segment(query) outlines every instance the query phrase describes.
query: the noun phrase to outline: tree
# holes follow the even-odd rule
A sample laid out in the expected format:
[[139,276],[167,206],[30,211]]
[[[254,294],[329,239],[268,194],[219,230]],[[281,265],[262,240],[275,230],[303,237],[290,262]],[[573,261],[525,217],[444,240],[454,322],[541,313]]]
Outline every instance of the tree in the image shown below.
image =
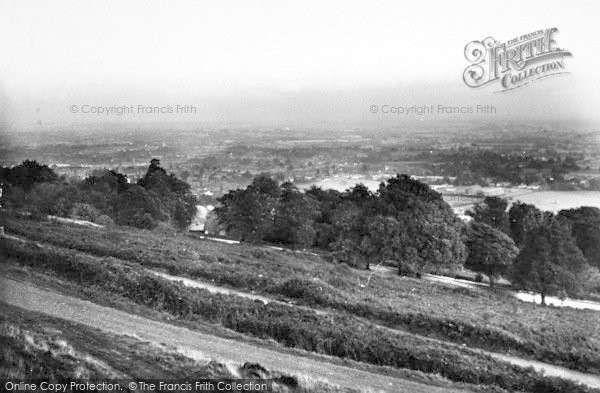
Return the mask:
[[254,178],[249,188],[250,189],[255,191],[259,194],[266,197],[276,198],[279,197],[280,191],[281,191],[277,181],[276,181],[269,176],[265,174],[260,174]]
[[342,194],[335,190],[324,190],[315,186],[313,186],[304,193],[315,203],[319,211],[315,219],[315,246],[325,249],[329,248],[329,245],[335,241],[337,236],[333,223],[333,220],[336,208],[339,208],[342,201]]
[[394,217],[398,222],[401,229],[399,236],[401,247],[400,261],[416,267],[418,271],[435,270],[444,265],[459,265],[464,263],[467,254],[465,245],[462,238],[464,223],[458,219],[449,205],[443,200],[441,195],[425,184],[404,175],[398,175],[381,184],[378,191],[378,196],[370,209],[381,215]]
[[576,293],[578,285],[577,277],[586,265],[584,256],[576,244],[570,233],[569,228],[553,217],[546,219],[544,223],[527,234],[524,245],[514,263],[511,276],[513,284],[524,289],[535,291],[541,293],[542,304],[545,304],[545,296],[559,293],[563,291],[569,294]]
[[510,233],[516,245],[521,246],[525,240],[527,233],[536,228],[543,222],[544,216],[543,212],[533,205],[519,202],[515,202],[511,207],[509,211]]
[[91,190],[104,193],[105,194],[122,192],[128,189],[129,185],[126,175],[119,173],[114,170],[103,170],[99,171],[96,171],[82,182],[82,189]]
[[125,191],[120,193],[117,200],[115,216],[117,224],[137,227],[147,229],[153,229],[156,225],[156,219],[164,219],[159,208],[159,201],[146,190],[142,186],[134,185]]
[[331,221],[334,238],[327,246],[333,253],[336,260],[357,267],[368,268],[368,262],[365,261],[365,257],[359,248],[362,238],[366,232],[364,221],[365,217],[359,207],[351,201],[343,200],[335,209],[332,213]]
[[587,295],[593,293],[600,294],[600,270],[596,267],[590,266],[588,265],[582,269],[578,277],[578,282],[580,285],[580,294]]
[[290,182],[286,182],[281,185],[281,192],[274,211],[273,224],[273,233],[268,236],[269,240],[303,248],[309,247],[313,244],[316,233],[314,226],[314,220],[318,215],[318,210],[316,202],[312,199],[307,197],[302,193]]
[[476,221],[486,224],[507,234],[510,234],[510,228],[509,219],[506,209],[507,211],[508,202],[502,198],[494,196],[489,196],[484,198],[484,203],[475,205],[473,211],[467,211],[467,215],[471,216]]
[[343,221],[338,223],[346,226],[346,230],[340,233],[337,241],[330,244],[338,259],[353,266],[369,269],[372,264],[386,263],[396,264],[400,257],[400,229],[397,221],[392,217],[377,216],[373,217],[359,216],[361,212],[356,207],[352,208],[350,204],[346,204],[347,208],[342,215],[337,217]]
[[25,200],[28,205],[29,210],[33,213],[41,216],[54,215],[67,217],[72,208],[73,204],[80,200],[80,194],[75,186],[70,185],[57,182],[43,182],[34,185],[26,196]]
[[225,230],[229,235],[242,241],[257,242],[264,240],[266,236],[273,232],[274,218],[274,213],[279,193],[279,187],[275,181],[263,175],[254,178],[254,181],[245,189],[232,190],[223,196],[217,199],[222,205],[215,209],[220,224],[222,224]]
[[508,235],[486,224],[475,221],[472,221],[468,228],[466,245],[469,252],[465,265],[469,269],[486,274],[490,280],[490,286],[493,287],[497,277],[505,273],[511,265],[518,253],[518,250],[513,241]]
[[395,218],[391,217],[375,216],[377,217],[369,217],[366,221],[366,232],[362,238],[359,247],[361,254],[365,256],[367,269],[373,264],[386,262],[397,263],[401,256],[401,229],[398,222]]
[[[165,216],[171,219],[174,226],[183,229],[187,228],[191,223],[196,213],[196,207],[197,199],[191,192],[191,188],[189,184],[177,178],[172,174],[168,174],[160,165],[159,159],[152,159],[147,172],[145,176],[139,180],[138,184],[146,189],[152,197],[157,197],[159,206],[161,207]],[[158,218],[155,214],[150,214],[154,219]]]
[[600,268],[600,209],[593,207],[584,207],[586,206],[575,209],[563,210],[558,213],[558,217],[566,222],[571,229],[571,233],[586,259],[590,265]]
[[[434,270],[443,265],[462,264],[466,257],[466,249],[461,237],[462,225],[440,194],[432,190],[425,184],[404,175],[398,175],[381,184],[377,193],[372,195],[364,186],[359,185],[342,194],[341,201],[336,203],[330,214],[335,240],[328,245],[338,259],[355,266],[365,266],[382,261],[399,266],[399,271],[411,270],[411,274],[426,270]],[[324,192],[316,190],[310,191],[326,200]],[[321,233],[328,233],[319,226]]]
[[348,200],[355,203],[359,206],[363,206],[373,200],[373,195],[367,187],[361,183],[359,183],[350,189],[346,191],[344,195],[344,199]]
[[35,183],[54,182],[59,179],[57,174],[50,168],[46,165],[43,165],[34,160],[25,160],[19,165],[15,166],[7,171],[3,171],[4,180],[11,185],[22,188],[26,192],[30,191]]

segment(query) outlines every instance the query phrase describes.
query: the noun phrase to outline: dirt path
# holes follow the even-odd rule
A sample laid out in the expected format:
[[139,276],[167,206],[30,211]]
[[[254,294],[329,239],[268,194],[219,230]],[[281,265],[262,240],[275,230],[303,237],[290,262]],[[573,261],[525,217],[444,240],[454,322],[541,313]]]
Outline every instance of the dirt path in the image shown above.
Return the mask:
[[600,390],[600,375],[587,374],[557,366],[552,365],[534,360],[524,359],[512,356],[494,353],[491,356],[499,360],[509,362],[522,367],[532,367],[539,371],[543,371],[546,375],[569,379],[589,386]]
[[164,273],[151,270],[146,270],[150,273],[171,281],[180,282],[189,287],[204,289],[212,293],[217,293],[237,296],[261,302],[264,304],[272,303],[304,309],[319,315],[328,315],[329,312],[313,308],[297,305],[267,297],[245,292],[223,287],[208,283],[204,281],[190,279],[185,277],[178,276],[174,276]]
[[[600,311],[600,303],[592,301],[573,299],[568,298],[563,300],[553,296],[546,296],[546,304],[558,307],[568,307],[578,309],[586,309]],[[480,283],[462,279],[458,279],[450,277],[431,274],[423,274],[423,278],[429,281],[458,287],[469,288],[488,287],[488,283]],[[541,295],[522,291],[516,291],[507,289],[505,291],[521,301],[541,304]],[[397,269],[387,266],[378,266],[373,269],[374,274],[391,275],[397,275]]]
[[264,304],[273,303],[284,303],[266,297],[219,286],[203,281],[188,278],[180,276],[174,276],[161,272],[150,270],[146,270],[150,273],[170,281],[179,282],[190,287],[204,289],[212,293],[216,293],[228,295],[233,295],[252,300],[260,301]]
[[460,392],[454,389],[436,387],[403,379],[376,374],[305,357],[282,353],[250,344],[200,333],[184,328],[148,319],[111,308],[100,306],[91,302],[40,289],[32,285],[0,277],[1,294],[0,298],[4,303],[94,327],[116,334],[128,334],[147,341],[169,344],[181,349],[201,352],[208,358],[218,360],[240,362],[257,362],[267,368],[295,375],[304,375],[342,386],[358,388],[375,392],[445,393]]

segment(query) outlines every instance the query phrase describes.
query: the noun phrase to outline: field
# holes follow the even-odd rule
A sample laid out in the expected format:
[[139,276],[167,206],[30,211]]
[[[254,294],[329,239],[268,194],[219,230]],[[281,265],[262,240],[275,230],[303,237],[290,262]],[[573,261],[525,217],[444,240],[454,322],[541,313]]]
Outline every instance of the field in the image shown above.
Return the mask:
[[[448,287],[409,278],[373,276],[365,286],[369,273],[326,262],[315,255],[272,250],[242,245],[226,245],[208,241],[200,241],[183,234],[163,234],[132,230],[102,230],[72,226],[54,222],[38,222],[4,218],[7,231],[36,241],[41,248],[27,247],[14,242],[3,241],[3,252],[10,264],[15,263],[51,277],[56,277],[87,289],[78,294],[100,298],[99,293],[111,293],[193,323],[205,321],[260,339],[273,339],[283,345],[380,366],[388,366],[440,374],[451,381],[498,386],[511,390],[518,386],[553,385],[546,378],[493,359],[476,348],[535,359],[590,373],[598,373],[600,362],[598,312],[535,306],[520,302],[501,293]],[[261,304],[235,296],[218,295],[159,279],[152,271],[158,271],[279,299],[281,303]],[[295,308],[284,303],[303,305]],[[481,365],[473,370],[471,364]]]

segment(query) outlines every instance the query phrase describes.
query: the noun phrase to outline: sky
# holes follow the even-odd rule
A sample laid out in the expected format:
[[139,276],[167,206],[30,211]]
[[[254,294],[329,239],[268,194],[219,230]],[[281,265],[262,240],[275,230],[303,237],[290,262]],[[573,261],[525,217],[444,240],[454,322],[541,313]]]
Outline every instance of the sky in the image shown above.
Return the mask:
[[[265,125],[289,122],[363,121],[406,121],[381,113],[382,106],[445,105],[494,105],[498,112],[492,119],[576,119],[598,121],[600,91],[599,42],[600,2],[594,0],[570,2],[560,0],[504,1],[278,1],[57,1],[49,2],[0,0],[0,123],[19,124],[61,123],[110,120],[251,122]],[[491,36],[503,42],[520,35],[557,26],[557,45],[574,53],[565,60],[567,74],[545,79],[513,92],[497,93],[498,85],[471,90],[462,80],[463,70],[469,65],[464,56],[465,44]],[[189,116],[101,116],[81,113],[82,106],[175,106],[181,104],[197,106],[197,112]],[[376,114],[369,111],[374,104],[380,109]],[[70,111],[72,104],[80,108],[76,114]]]

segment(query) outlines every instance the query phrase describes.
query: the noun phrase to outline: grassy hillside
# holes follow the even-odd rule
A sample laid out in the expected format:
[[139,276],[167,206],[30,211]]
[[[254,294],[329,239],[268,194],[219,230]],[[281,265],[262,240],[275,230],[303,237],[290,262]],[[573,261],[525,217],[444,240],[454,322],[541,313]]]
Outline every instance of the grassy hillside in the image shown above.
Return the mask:
[[411,278],[372,276],[368,286],[363,287],[370,273],[349,268],[345,265],[329,263],[315,255],[280,251],[243,245],[229,245],[208,241],[198,240],[184,234],[165,234],[131,229],[99,230],[50,222],[39,222],[8,219],[6,223],[7,231],[30,239],[76,250],[95,256],[109,256],[156,270],[164,270],[170,274],[201,279],[238,289],[268,294],[313,307],[333,309],[368,319],[389,327],[417,334],[489,350],[508,352],[588,372],[600,373],[600,328],[598,324],[599,313],[594,311],[546,307],[521,302],[500,292],[452,288]]
[[[597,319],[597,313],[536,307],[493,293],[453,289],[417,280],[397,277],[376,277],[364,288],[358,284],[366,282],[366,273],[326,262],[315,256],[243,246],[231,246],[193,239],[183,235],[168,236],[145,231],[126,230],[106,231],[67,226],[63,224],[7,220],[8,231],[44,242],[39,247],[15,241],[2,240],[2,253],[8,263],[25,264],[38,271],[62,278],[94,291],[112,293],[189,321],[209,321],[233,330],[260,338],[273,339],[285,345],[373,364],[418,370],[427,373],[437,373],[451,380],[514,390],[539,391],[586,391],[572,383],[542,376],[534,372],[500,362],[456,343],[514,351],[556,363],[563,363],[588,370],[598,366],[597,332],[592,326]],[[327,316],[318,315],[314,311],[272,303],[264,304],[233,296],[217,295],[161,279],[146,271],[148,267],[188,277],[200,277],[241,289],[260,291],[329,311]],[[558,348],[551,345],[562,341],[578,343],[567,355],[565,343]],[[592,332],[591,339],[580,339]],[[447,341],[435,341],[427,336]]]
[[267,370],[259,365],[250,363],[227,364],[208,359],[194,359],[187,357],[170,347],[142,341],[134,337],[110,334],[82,325],[19,309],[0,303],[0,339],[2,343],[0,354],[0,378],[22,379],[26,378],[115,380],[168,379],[238,378],[253,379],[258,378],[273,379],[273,392],[294,392],[359,393],[358,390],[335,387],[303,376],[299,378]]

